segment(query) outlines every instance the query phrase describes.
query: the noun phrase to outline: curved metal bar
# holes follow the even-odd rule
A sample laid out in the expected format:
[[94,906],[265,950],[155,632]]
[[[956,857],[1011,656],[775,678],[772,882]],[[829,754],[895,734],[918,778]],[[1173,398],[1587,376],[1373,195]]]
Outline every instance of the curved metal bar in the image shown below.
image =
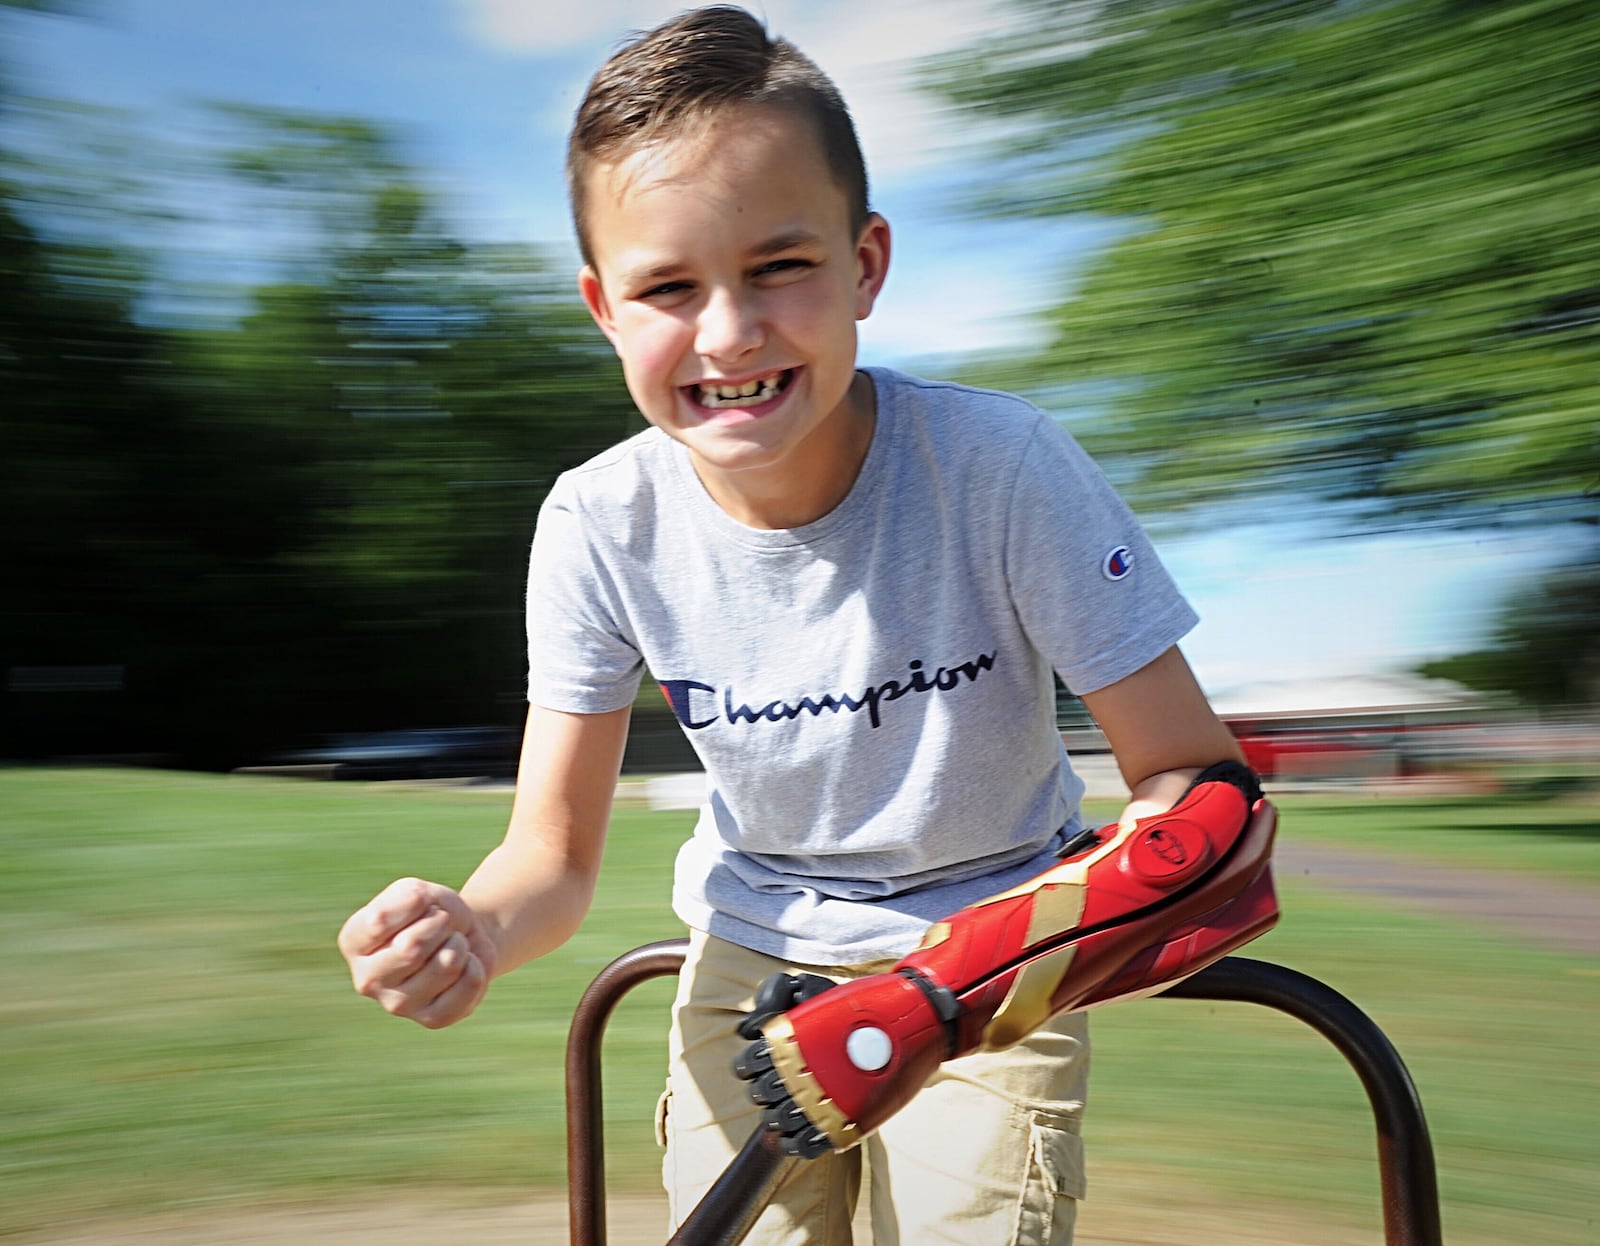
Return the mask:
[[1377,1129],[1386,1246],[1441,1246],[1442,1230],[1433,1150],[1419,1098],[1404,1063],[1382,1030],[1347,998],[1315,978],[1274,963],[1229,956],[1162,993],[1159,997],[1233,1001],[1264,1005],[1296,1017],[1326,1037],[1355,1069],[1369,1097]]
[[[1376,1118],[1386,1246],[1441,1246],[1442,1235],[1433,1152],[1416,1090],[1400,1057],[1381,1030],[1349,1000],[1317,979],[1273,963],[1229,956],[1162,993],[1160,997],[1254,1003],[1280,1010],[1305,1022],[1331,1041],[1357,1072]],[[688,941],[681,939],[647,945],[625,954],[602,970],[580,1000],[568,1041],[567,1064],[570,1239],[572,1246],[606,1246],[599,1039],[620,997],[644,980],[680,971]],[[759,1126],[667,1246],[736,1246],[796,1161],[779,1153],[774,1135]]]
[[595,978],[579,1000],[569,1032],[565,1066],[567,1105],[569,1202],[569,1230],[571,1246],[606,1246],[601,1058],[601,1040],[606,1025],[619,1000],[630,990],[649,979],[679,973],[685,960],[688,939],[674,939],[637,947],[608,964]]
[[793,1168],[807,1161],[780,1152],[780,1134],[758,1124],[741,1149],[668,1242],[667,1246],[739,1246]]

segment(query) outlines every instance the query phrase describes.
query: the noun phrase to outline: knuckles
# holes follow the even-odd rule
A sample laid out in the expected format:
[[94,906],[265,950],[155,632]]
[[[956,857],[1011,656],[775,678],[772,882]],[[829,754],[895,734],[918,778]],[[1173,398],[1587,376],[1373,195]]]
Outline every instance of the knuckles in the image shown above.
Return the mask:
[[[432,971],[425,981],[398,987],[381,985],[374,975],[364,975],[356,980],[357,992],[373,999],[389,1014],[411,1020],[427,1029],[440,1029],[462,1019],[473,1011],[485,992],[489,978],[481,960],[469,951],[464,940],[457,936],[433,954],[425,968]],[[455,996],[447,1007],[440,1007],[447,995]]]
[[431,885],[418,877],[406,877],[392,882],[379,896],[373,905],[376,921],[386,925],[398,919],[400,914],[424,911],[430,902],[432,891]]
[[[473,920],[465,931],[454,927],[456,919],[440,894],[444,889],[419,878],[407,877],[394,880],[367,906],[350,917],[339,932],[337,945],[349,964],[355,992],[373,1000],[389,1014],[408,1019],[428,1029],[442,1029],[462,1019],[474,1010],[487,989],[494,950]],[[362,948],[362,932],[399,925],[380,946]]]
[[406,876],[392,882],[384,891],[400,902],[419,903],[428,897],[430,886],[426,881],[414,876]]
[[[481,963],[475,957],[468,955],[460,975],[454,984],[430,1004],[411,1015],[411,1019],[429,1030],[442,1029],[463,1019],[472,1013],[482,998],[487,982]],[[448,1007],[442,1006],[446,994],[454,996]],[[466,992],[457,994],[460,987],[467,987]]]
[[432,962],[441,969],[453,974],[464,968],[470,956],[465,938],[457,933],[443,944],[435,954]]

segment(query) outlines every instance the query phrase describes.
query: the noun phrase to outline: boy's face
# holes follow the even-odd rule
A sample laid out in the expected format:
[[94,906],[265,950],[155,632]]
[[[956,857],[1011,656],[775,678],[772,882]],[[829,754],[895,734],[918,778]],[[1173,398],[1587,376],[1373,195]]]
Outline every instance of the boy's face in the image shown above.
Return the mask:
[[888,225],[874,214],[858,235],[850,229],[848,200],[833,178],[807,121],[779,109],[747,105],[725,111],[703,131],[641,150],[590,172],[587,225],[594,264],[581,272],[579,290],[620,357],[629,391],[646,419],[689,448],[706,488],[726,506],[728,494],[754,496],[847,473],[845,489],[854,477],[871,423],[870,386],[856,382],[856,322],[868,316],[885,275],[889,246]]

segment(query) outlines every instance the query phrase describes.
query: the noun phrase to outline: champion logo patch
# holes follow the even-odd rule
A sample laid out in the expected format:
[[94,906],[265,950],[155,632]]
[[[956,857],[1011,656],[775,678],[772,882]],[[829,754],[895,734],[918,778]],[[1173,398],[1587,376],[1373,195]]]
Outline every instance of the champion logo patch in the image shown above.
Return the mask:
[[1133,552],[1127,545],[1119,545],[1107,553],[1102,562],[1101,570],[1106,579],[1119,582],[1130,574],[1133,566]]

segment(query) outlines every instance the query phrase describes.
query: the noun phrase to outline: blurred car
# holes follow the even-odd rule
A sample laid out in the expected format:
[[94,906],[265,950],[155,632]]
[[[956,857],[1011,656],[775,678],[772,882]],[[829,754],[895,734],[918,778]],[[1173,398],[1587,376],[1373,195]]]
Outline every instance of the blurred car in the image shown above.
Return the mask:
[[457,727],[453,728],[413,729],[333,735],[324,746],[291,752],[273,760],[275,765],[290,767],[329,767],[331,778],[345,780],[515,778],[521,735],[513,729],[497,727]]

